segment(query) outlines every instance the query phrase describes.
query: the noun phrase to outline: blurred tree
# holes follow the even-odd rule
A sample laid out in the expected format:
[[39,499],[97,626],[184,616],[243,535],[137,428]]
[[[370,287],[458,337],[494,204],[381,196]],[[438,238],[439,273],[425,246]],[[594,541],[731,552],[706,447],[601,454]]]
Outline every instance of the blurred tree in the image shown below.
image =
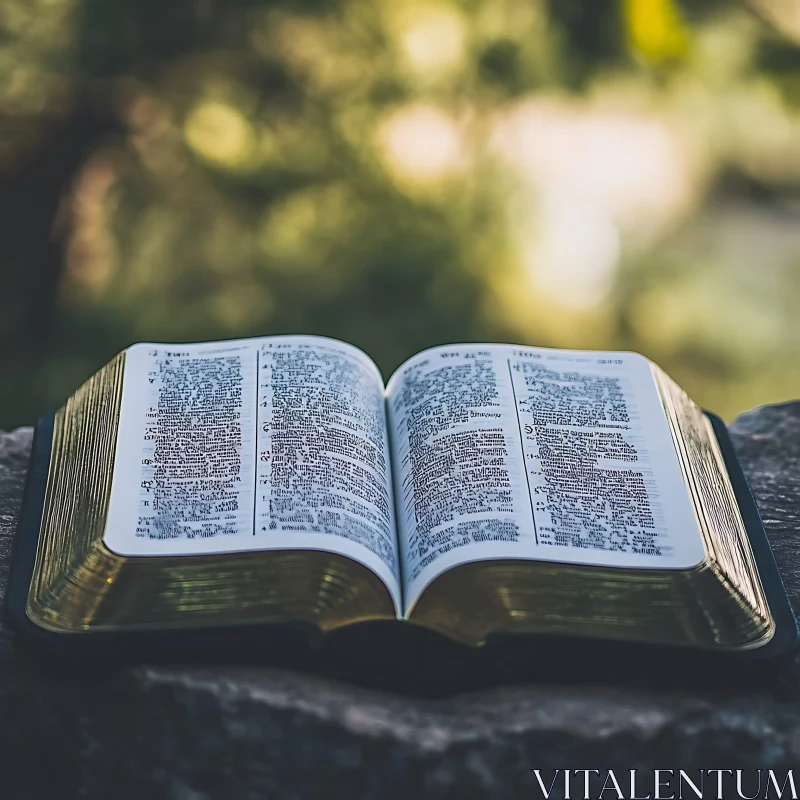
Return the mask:
[[174,0],[0,0],[0,207],[2,211],[0,328],[0,426],[20,424],[59,402],[115,352],[135,340],[194,340],[300,331],[343,337],[370,352],[387,375],[405,358],[426,345],[467,339],[514,340],[549,346],[628,348],[646,352],[670,370],[701,401],[728,415],[756,402],[799,394],[800,235],[794,204],[800,181],[800,49],[780,0],[753,0],[750,7],[711,0],[405,0],[390,3],[377,0]]

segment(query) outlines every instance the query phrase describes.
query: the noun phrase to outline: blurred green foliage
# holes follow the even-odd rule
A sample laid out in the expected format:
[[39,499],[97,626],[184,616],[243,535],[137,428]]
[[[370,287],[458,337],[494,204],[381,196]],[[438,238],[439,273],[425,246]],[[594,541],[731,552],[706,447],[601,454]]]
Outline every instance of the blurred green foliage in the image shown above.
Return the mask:
[[186,341],[293,332],[318,333],[345,339],[370,352],[387,377],[406,357],[429,345],[462,340],[513,341],[546,346],[640,350],[661,364],[700,402],[729,418],[752,405],[800,396],[800,26],[791,0],[728,2],[660,0],[285,0],[115,0],[0,0],[0,428],[23,424],[61,401],[117,351],[135,341]]

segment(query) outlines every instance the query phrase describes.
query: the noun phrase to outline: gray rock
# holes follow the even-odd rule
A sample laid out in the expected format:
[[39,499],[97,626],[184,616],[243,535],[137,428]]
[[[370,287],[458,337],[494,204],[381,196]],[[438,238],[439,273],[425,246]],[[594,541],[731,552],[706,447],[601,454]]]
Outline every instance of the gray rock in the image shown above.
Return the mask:
[[[411,798],[540,797],[531,769],[636,768],[793,768],[800,760],[800,701],[793,687],[794,677],[757,689],[710,692],[535,684],[488,690],[436,701],[376,692],[330,680],[267,667],[141,667],[97,681],[82,682],[38,674],[15,657],[10,634],[3,630],[0,651],[0,786],[3,798],[67,797],[128,799],[279,798],[283,800],[338,797]],[[800,402],[754,410],[738,418],[731,431],[759,505],[794,607],[800,609]],[[0,585],[5,586],[9,550],[19,506],[30,431],[0,434]]]
[[762,407],[741,415],[730,428],[736,448],[757,503],[794,609],[800,609],[800,465],[800,401],[786,404]]
[[0,432],[0,592],[4,597],[10,563],[11,550],[23,489],[32,440],[32,429],[23,428],[11,433]]

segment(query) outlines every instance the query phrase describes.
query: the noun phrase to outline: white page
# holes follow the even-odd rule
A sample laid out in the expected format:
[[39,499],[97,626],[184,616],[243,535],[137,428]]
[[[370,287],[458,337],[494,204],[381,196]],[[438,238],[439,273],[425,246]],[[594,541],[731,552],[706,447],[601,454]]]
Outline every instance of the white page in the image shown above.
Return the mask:
[[395,373],[388,385],[388,404],[393,436],[395,487],[407,614],[431,580],[455,565],[478,560],[516,558],[593,565],[679,570],[697,565],[704,558],[704,547],[648,360],[635,354],[563,351],[502,345],[463,345],[434,348],[412,358]]
[[398,609],[400,605],[399,565],[391,490],[391,472],[382,378],[374,363],[357,348],[322,337],[272,337],[197,345],[137,344],[126,351],[122,401],[109,512],[104,537],[105,546],[123,556],[166,556],[276,549],[318,549],[345,555],[371,568],[386,584]]
[[376,365],[359,349],[335,340],[308,336],[285,336],[263,340],[259,347],[258,486],[256,501],[256,538],[285,548],[334,550],[361,562],[378,574],[389,589],[398,612],[401,606],[399,561],[392,495],[391,466],[382,379]]
[[110,550],[124,556],[216,553],[247,549],[252,540],[255,464],[256,350],[248,341],[193,345],[137,344],[126,350],[122,398],[109,512],[103,541]]

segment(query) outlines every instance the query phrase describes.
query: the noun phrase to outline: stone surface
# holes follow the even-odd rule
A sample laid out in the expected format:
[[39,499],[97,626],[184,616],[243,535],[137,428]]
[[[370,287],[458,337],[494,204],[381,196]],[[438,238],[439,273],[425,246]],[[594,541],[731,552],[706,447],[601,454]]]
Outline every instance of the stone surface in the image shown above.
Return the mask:
[[[327,679],[265,667],[140,667],[97,681],[58,680],[38,674],[17,660],[9,632],[0,632],[0,798],[175,798],[191,800],[210,798],[411,798],[541,797],[530,769],[579,768],[793,768],[800,762],[800,698],[792,670],[768,686],[711,692],[535,684],[483,691],[435,701],[375,692]],[[800,402],[758,409],[741,416],[732,427],[735,443],[755,494],[795,609],[800,607]],[[0,579],[4,585],[30,441],[30,430],[0,435]]]

